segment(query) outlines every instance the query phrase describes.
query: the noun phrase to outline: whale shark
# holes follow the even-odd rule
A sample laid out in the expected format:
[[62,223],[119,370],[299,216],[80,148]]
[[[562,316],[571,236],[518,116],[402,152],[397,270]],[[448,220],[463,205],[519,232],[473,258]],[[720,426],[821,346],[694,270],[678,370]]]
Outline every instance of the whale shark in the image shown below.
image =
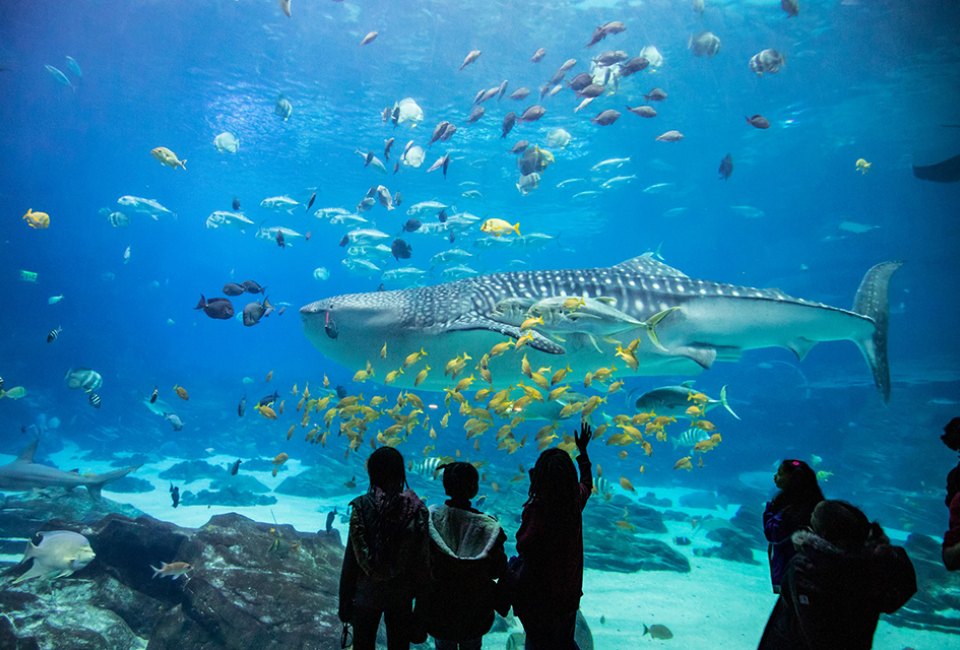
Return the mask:
[[[645,375],[693,375],[711,367],[717,361],[737,361],[744,351],[772,347],[788,348],[801,359],[819,342],[850,340],[862,351],[884,401],[890,398],[890,380],[887,354],[889,281],[902,262],[883,262],[866,271],[850,310],[790,296],[776,289],[759,289],[692,278],[646,253],[610,267],[492,273],[425,287],[339,295],[312,302],[300,308],[306,338],[327,357],[351,369],[372,367],[374,381],[382,381],[390,370],[403,369],[403,359],[412,352],[423,350],[427,355],[392,381],[396,387],[412,387],[417,379],[421,390],[439,390],[454,383],[443,373],[448,360],[463,354],[477,361],[493,346],[508,339],[526,343],[521,350],[510,350],[487,361],[494,388],[522,382],[521,356],[528,355],[530,367],[556,370],[569,366],[571,379],[613,363],[618,377]],[[524,304],[556,297],[591,298],[606,301],[625,315],[623,332],[601,339],[555,331],[545,323],[525,328],[503,316],[503,305],[516,301]],[[635,349],[636,367],[627,366],[614,356],[615,344],[641,339]]]
[[90,496],[99,500],[103,484],[119,479],[140,467],[139,465],[123,468],[102,474],[81,474],[77,472],[66,472],[56,468],[34,463],[33,458],[39,441],[35,439],[13,462],[0,466],[0,490],[23,491],[37,488],[60,487],[70,490],[78,486],[85,486]]

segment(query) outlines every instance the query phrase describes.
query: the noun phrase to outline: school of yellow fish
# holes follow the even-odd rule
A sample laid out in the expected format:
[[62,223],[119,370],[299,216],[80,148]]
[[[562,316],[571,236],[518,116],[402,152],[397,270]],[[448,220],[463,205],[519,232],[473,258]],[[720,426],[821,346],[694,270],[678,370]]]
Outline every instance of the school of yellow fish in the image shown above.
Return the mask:
[[[397,447],[405,443],[420,444],[414,437],[419,431],[427,434],[421,453],[426,458],[436,457],[437,430],[453,435],[449,420],[454,412],[461,418],[465,441],[478,453],[486,443],[511,456],[527,446],[530,436],[524,423],[544,416],[530,413],[531,406],[556,406],[554,416],[532,434],[538,452],[553,446],[575,455],[576,447],[573,435],[561,432],[563,426],[573,430],[583,421],[594,423],[594,439],[622,449],[617,453],[618,460],[628,460],[631,447],[639,447],[644,459],[654,454],[653,442],[668,442],[670,426],[677,423],[677,417],[660,415],[653,411],[626,414],[605,412],[609,397],[622,390],[624,380],[618,379],[616,363],[590,371],[581,378],[569,378],[570,368],[533,367],[523,349],[522,340],[504,339],[476,361],[464,352],[440,363],[451,384],[443,388],[442,407],[410,391],[399,391],[394,400],[377,391],[367,399],[362,393],[338,398],[325,374],[319,394],[312,395],[309,382],[292,386],[298,420],[287,428],[286,439],[291,440],[299,425],[306,441],[326,447],[333,437],[345,439],[345,458],[365,445]],[[715,425],[704,417],[709,398],[705,393],[690,393],[687,413],[692,425],[711,436],[695,444],[690,455],[677,459],[673,466],[676,471],[704,467],[703,455],[717,448],[722,438]],[[361,384],[382,376],[382,383],[388,385],[405,372],[416,372],[415,386],[423,382],[432,370],[425,348],[408,353],[398,368],[376,368],[370,359],[354,373],[353,381]],[[528,384],[524,380],[495,391],[489,364],[490,358],[513,353]],[[635,351],[640,342],[637,338],[625,346],[617,341],[613,357],[632,368],[636,367]],[[612,497],[611,488],[602,477],[603,468],[598,465],[594,491],[607,500]],[[265,419],[276,420],[282,412],[282,400],[278,408],[256,407]],[[622,476],[618,485],[628,493],[636,490],[629,478]],[[274,462],[278,468],[288,457],[281,452]],[[579,385],[597,394],[581,395]],[[387,358],[385,342],[378,356]],[[501,488],[494,482],[490,486],[495,493]],[[636,471],[646,473],[642,461]]]

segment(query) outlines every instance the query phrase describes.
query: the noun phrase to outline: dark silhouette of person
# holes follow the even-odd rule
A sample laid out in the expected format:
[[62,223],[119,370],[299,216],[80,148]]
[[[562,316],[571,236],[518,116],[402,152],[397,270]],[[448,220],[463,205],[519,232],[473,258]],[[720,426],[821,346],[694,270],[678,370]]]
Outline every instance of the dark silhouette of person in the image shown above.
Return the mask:
[[414,632],[412,609],[413,600],[429,573],[429,547],[427,533],[428,510],[417,495],[407,486],[403,457],[395,448],[381,447],[373,452],[367,462],[370,486],[368,492],[352,501],[349,530],[340,580],[338,616],[342,622],[353,624],[353,646],[355,650],[374,650],[381,617],[385,620],[388,650],[407,650]]
[[759,645],[760,650],[866,650],[871,648],[880,613],[892,613],[905,604],[916,592],[916,573],[903,547],[892,546],[879,524],[870,522],[860,510],[845,501],[824,500],[814,508],[810,530],[797,531],[792,537],[798,551],[788,564],[776,606],[768,621]]
[[[944,536],[942,546],[942,558],[944,565],[948,570],[953,571],[960,569],[960,462],[947,475],[945,503],[949,509],[949,526]],[[947,447],[956,452],[960,452],[960,417],[954,417],[945,427],[941,439]]]
[[443,466],[443,486],[449,498],[443,505],[430,506],[429,531],[431,554],[431,582],[422,595],[417,597],[416,614],[418,621],[435,640],[436,650],[479,650],[482,646],[482,638],[494,623],[495,580],[503,574],[507,564],[504,547],[507,537],[496,519],[472,507],[471,501],[479,491],[479,473],[471,463],[455,462]]
[[520,527],[516,535],[518,558],[512,566],[516,574],[512,606],[525,629],[527,650],[579,650],[574,638],[577,613],[582,592],[583,562],[582,512],[592,491],[592,469],[586,448],[593,434],[590,426],[584,422],[575,438],[578,451],[579,482],[576,469],[568,453],[558,448],[546,449],[539,457],[530,474],[531,481],[526,502],[523,507]]
[[816,505],[824,499],[814,470],[801,460],[788,459],[781,462],[774,477],[774,483],[780,490],[766,506],[763,516],[763,530],[768,543],[768,555],[773,591],[779,594],[782,578],[788,563],[795,553],[791,537],[795,532],[809,526],[810,517]]

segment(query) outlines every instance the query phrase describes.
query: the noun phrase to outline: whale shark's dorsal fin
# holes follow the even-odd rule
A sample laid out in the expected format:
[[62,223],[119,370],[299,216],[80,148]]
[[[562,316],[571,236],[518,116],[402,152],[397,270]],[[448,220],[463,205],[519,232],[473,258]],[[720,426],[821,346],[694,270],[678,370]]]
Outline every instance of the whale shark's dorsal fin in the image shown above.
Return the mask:
[[25,448],[19,455],[16,460],[16,462],[21,462],[30,463],[34,462],[33,459],[37,445],[38,445],[39,439],[37,439]]
[[645,253],[645,254],[626,260],[614,266],[613,269],[629,270],[645,274],[652,275],[676,277],[687,278],[688,276],[679,270],[655,259],[652,253]]

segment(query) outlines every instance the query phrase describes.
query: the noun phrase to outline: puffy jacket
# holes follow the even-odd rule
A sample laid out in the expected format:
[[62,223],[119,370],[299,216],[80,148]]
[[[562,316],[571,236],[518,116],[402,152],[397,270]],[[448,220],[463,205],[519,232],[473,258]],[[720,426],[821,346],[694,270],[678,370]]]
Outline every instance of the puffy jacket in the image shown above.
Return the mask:
[[774,592],[779,593],[782,580],[789,562],[794,555],[795,551],[791,538],[794,533],[810,524],[810,511],[802,511],[796,506],[787,506],[780,510],[776,510],[772,502],[767,502],[763,517],[763,530],[768,543],[768,558],[770,567],[771,581]]
[[496,519],[472,509],[457,508],[446,504],[430,507],[428,527],[431,551],[431,581],[417,599],[416,616],[432,637],[445,640],[467,640],[482,637],[493,625],[495,579],[501,576],[506,567],[506,557],[504,547],[506,536]]
[[838,648],[846,650],[866,650],[872,647],[873,636],[881,613],[892,613],[908,601],[916,591],[916,575],[912,564],[903,548],[884,544],[868,544],[855,553],[845,552],[814,533],[801,531],[794,534],[793,539],[798,551],[789,564],[783,581],[780,597],[765,630],[759,646],[760,650],[824,650]]

